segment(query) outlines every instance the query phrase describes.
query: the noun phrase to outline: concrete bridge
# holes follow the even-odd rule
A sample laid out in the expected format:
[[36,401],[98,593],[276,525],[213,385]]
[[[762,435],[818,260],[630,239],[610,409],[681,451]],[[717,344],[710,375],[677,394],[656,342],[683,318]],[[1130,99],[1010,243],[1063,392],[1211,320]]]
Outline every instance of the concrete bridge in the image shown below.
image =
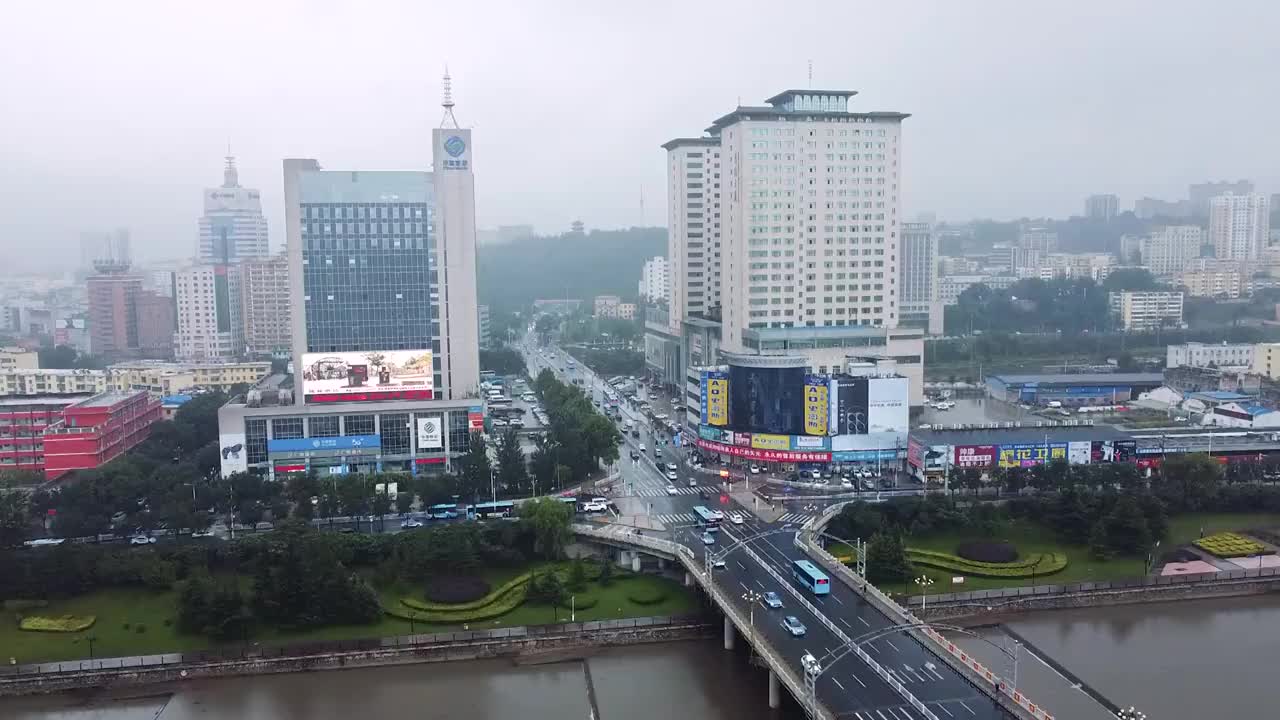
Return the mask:
[[[695,532],[677,533],[676,540],[621,525],[580,523],[573,526],[577,538],[614,549],[621,563],[639,571],[643,555],[656,558],[660,566],[680,562],[688,585],[698,584],[724,614],[724,648],[731,650],[742,636],[769,669],[769,706],[779,707],[784,686],[812,718],[827,720],[1052,720],[1052,715],[1016,690],[1015,683],[977,661],[939,632],[956,628],[923,622],[823,549],[825,523],[839,510],[835,506],[800,529],[775,524],[757,531],[723,526],[714,545],[704,545]],[[793,561],[808,558],[831,578],[830,594],[813,595],[790,579]],[[795,616],[805,627],[804,635],[794,635],[781,625],[784,616]],[[784,607],[773,610],[763,602],[765,592],[777,593]],[[817,670],[805,670],[801,659],[808,655],[817,661]]]

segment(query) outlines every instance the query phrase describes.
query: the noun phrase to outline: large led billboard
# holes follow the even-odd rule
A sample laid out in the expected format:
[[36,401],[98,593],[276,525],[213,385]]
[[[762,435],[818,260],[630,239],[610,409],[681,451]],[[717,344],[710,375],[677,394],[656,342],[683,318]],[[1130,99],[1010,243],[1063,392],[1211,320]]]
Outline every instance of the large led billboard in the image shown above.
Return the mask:
[[729,417],[734,430],[782,435],[805,435],[805,367],[751,367],[731,364],[729,370]]
[[729,421],[729,376],[725,373],[716,371],[704,372],[701,381],[701,420],[703,424],[722,426],[727,425]]
[[303,354],[301,371],[303,396],[307,403],[331,402],[432,399],[433,395],[433,380],[434,370],[431,350],[418,350],[320,353]]

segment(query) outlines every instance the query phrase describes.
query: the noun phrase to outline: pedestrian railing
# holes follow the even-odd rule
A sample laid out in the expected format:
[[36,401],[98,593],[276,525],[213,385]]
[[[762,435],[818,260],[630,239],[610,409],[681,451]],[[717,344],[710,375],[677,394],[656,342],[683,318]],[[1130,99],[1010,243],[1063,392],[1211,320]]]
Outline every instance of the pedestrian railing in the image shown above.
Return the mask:
[[392,649],[415,649],[461,647],[523,639],[550,639],[585,636],[616,631],[650,628],[678,628],[707,627],[707,617],[700,615],[676,615],[626,619],[504,628],[468,631],[270,645],[245,643],[202,651],[22,664],[10,663],[0,667],[0,681],[31,678],[35,676],[194,666],[243,661],[300,658],[347,653],[381,651]]

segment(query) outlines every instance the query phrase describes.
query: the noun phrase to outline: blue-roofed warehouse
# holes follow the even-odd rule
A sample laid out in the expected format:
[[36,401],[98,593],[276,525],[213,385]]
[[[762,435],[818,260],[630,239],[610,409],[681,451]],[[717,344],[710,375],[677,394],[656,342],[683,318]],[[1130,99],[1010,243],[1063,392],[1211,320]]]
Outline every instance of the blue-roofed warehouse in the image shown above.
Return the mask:
[[1064,406],[1105,405],[1123,404],[1137,398],[1139,394],[1159,387],[1164,383],[1161,373],[1100,373],[1093,374],[1009,375],[991,375],[986,377],[987,391],[991,397],[1007,402],[1044,406],[1056,401]]

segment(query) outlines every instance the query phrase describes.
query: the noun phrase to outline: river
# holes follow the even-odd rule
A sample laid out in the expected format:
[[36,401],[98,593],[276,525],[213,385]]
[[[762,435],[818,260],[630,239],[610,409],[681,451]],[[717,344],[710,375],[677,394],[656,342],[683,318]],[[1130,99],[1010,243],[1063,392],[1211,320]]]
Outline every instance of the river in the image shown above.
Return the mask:
[[0,700],[0,716],[8,720],[343,720],[385,718],[428,718],[435,720],[572,720],[592,718],[590,696],[594,695],[598,720],[664,720],[668,718],[697,718],[703,720],[785,720],[801,716],[794,706],[780,713],[768,710],[766,671],[749,665],[743,653],[727,653],[711,641],[614,648],[586,661],[515,667],[507,660],[414,665],[209,680],[106,697],[78,698],[70,696]]

